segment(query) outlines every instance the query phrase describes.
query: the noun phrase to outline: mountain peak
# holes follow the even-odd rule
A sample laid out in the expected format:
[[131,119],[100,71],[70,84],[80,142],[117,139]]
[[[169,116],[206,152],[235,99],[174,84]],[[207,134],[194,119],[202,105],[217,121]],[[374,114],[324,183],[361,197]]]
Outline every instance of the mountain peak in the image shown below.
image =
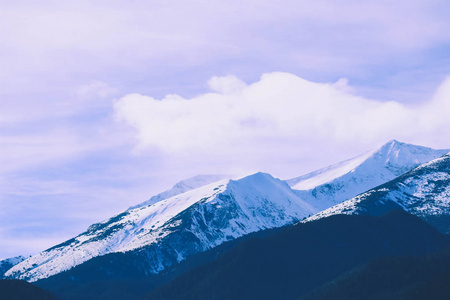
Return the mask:
[[435,150],[433,149],[422,146],[404,143],[393,139],[383,145],[379,148],[373,151],[375,155],[381,155],[387,157],[387,158],[391,156],[397,157],[401,154],[408,153],[418,154],[417,153],[427,154]]
[[450,227],[448,223],[450,216],[449,200],[450,190],[450,156],[445,155],[425,163],[399,176],[392,180],[360,194],[353,198],[322,211],[304,221],[306,222],[319,219],[327,216],[339,214],[360,214],[377,215],[395,208],[400,208],[423,219],[436,228],[446,234],[450,233]]
[[251,183],[257,183],[266,181],[277,180],[277,179],[273,177],[273,176],[267,173],[262,172],[258,172],[253,174],[240,178],[241,179],[232,180],[230,180],[234,182]]
[[192,189],[203,186],[207,184],[219,181],[226,178],[228,176],[223,175],[209,174],[207,175],[197,175],[181,181],[175,184],[172,188],[187,188]]
[[387,152],[404,149],[408,149],[409,151],[418,152],[427,152],[436,151],[436,149],[431,148],[423,146],[402,142],[395,139],[392,139],[386,143],[376,150],[372,150],[375,152]]
[[450,151],[448,150],[436,150],[431,148],[400,142],[394,139],[388,142],[379,148],[365,153],[353,158],[318,170],[302,176],[288,180],[287,183],[295,190],[299,197],[303,199],[320,210],[325,209],[336,204],[349,199],[376,186],[391,180],[400,175],[424,163],[440,157]]
[[411,148],[411,147],[415,148],[417,147],[421,148],[432,149],[423,146],[415,145],[402,142],[395,139],[393,139],[384,144],[379,148],[378,147],[378,151],[386,151],[404,148]]
[[398,140],[391,140],[374,153],[372,158],[378,162],[378,164],[383,164],[385,168],[397,176],[398,176],[410,170],[419,165],[437,158],[447,153],[449,150],[437,150],[427,147],[409,144],[397,141]]
[[398,145],[404,144],[406,144],[395,139],[392,139],[385,144],[386,145],[393,145],[400,144]]
[[229,176],[225,175],[221,175],[212,174],[208,175],[197,175],[181,181],[177,183],[170,189],[160,193],[141,203],[130,207],[127,209],[129,210],[154,204],[165,199],[187,192],[194,189],[198,188],[229,178]]

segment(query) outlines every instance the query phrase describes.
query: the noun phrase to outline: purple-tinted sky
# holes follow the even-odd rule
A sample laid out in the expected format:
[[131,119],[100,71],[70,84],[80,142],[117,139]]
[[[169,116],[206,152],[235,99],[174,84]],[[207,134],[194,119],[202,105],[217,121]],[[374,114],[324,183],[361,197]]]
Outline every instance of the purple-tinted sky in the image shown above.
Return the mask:
[[450,148],[450,78],[450,6],[447,1],[155,1],[41,1],[0,1],[0,258],[37,252],[75,235],[91,224],[144,200],[182,179],[201,173],[246,173],[263,170],[281,178],[289,178],[353,156],[377,146],[392,138],[438,148]]

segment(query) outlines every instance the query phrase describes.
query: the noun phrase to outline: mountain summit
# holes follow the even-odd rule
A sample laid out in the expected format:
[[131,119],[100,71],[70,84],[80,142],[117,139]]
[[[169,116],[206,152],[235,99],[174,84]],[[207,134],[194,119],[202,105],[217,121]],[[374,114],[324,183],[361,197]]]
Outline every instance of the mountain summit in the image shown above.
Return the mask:
[[439,230],[444,233],[450,233],[450,153],[439,158],[424,164],[398,177],[391,181],[323,211],[309,218],[304,221],[311,221],[338,214],[355,214],[380,215],[394,209],[402,209],[421,218]]
[[287,180],[292,189],[296,191],[297,195],[320,211],[328,208],[343,201],[350,199],[367,190],[389,181],[422,164],[442,156],[449,152],[450,150],[437,150],[425,147],[403,143],[395,140],[391,140],[380,148],[367,152],[356,157],[321,169],[302,176]]
[[199,188],[212,183],[225,179],[230,177],[223,175],[198,175],[193,177],[183,180],[175,184],[172,188],[152,197],[148,200],[137,205],[130,207],[128,210],[146,206],[151,205],[165,199],[181,194],[194,189]]

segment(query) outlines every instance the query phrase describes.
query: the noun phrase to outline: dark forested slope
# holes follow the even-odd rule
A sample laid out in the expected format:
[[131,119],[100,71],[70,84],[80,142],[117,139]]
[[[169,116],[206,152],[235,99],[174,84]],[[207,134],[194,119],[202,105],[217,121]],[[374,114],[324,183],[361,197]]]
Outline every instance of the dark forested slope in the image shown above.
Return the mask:
[[180,276],[167,285],[159,288],[147,295],[145,299],[293,299],[305,294],[359,265],[384,256],[395,255],[419,255],[433,252],[449,245],[448,236],[440,233],[422,220],[398,209],[380,217],[351,215],[338,215],[308,223],[294,226],[266,238],[246,240],[214,261]]

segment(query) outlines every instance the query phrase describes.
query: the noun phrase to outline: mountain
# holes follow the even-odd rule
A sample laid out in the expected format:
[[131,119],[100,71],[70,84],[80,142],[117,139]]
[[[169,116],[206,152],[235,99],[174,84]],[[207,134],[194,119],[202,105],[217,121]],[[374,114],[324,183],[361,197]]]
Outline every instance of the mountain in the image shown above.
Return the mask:
[[323,211],[303,221],[303,223],[338,214],[357,214],[380,215],[390,210],[399,208],[418,216],[439,230],[444,233],[450,233],[450,153],[440,158],[433,160],[418,167],[398,177],[391,181]]
[[438,158],[449,152],[450,150],[435,150],[430,148],[408,144],[392,140],[387,143],[380,148],[372,151],[367,152],[354,158],[323,168],[303,176],[287,180],[287,182],[298,195],[301,198],[316,208],[320,211],[354,197],[361,193],[387,182],[416,167],[431,160]]
[[450,246],[449,237],[439,232],[422,220],[401,210],[396,210],[379,217],[337,215],[311,222],[287,227],[272,235],[245,240],[234,248],[220,256],[214,261],[185,273],[166,285],[156,289],[146,296],[144,300],[165,299],[295,299],[310,292],[314,289],[359,265],[381,257],[395,255],[404,256],[431,253]]
[[77,236],[27,259],[7,271],[5,276],[34,281],[62,272],[87,261],[92,258],[110,253],[133,251],[134,255],[142,256],[142,265],[149,274],[155,274],[177,263],[194,254],[214,247],[222,243],[250,233],[269,228],[279,227],[296,222],[314,213],[314,209],[298,197],[285,182],[263,173],[258,173],[236,180],[222,180],[160,201],[154,204],[130,209],[107,220],[90,226],[86,231]]
[[16,257],[10,258],[0,261],[0,279],[2,279],[5,273],[14,266],[23,261],[27,258],[23,256],[18,256]]
[[52,294],[47,291],[33,285],[25,281],[21,280],[0,280],[0,299],[15,300],[58,300]]
[[132,251],[124,252],[117,252],[95,257],[71,269],[32,283],[50,291],[61,300],[132,300],[139,299],[151,290],[169,282],[178,276],[184,273],[214,260],[218,257],[229,251],[244,241],[255,238],[263,238],[275,234],[290,225],[258,231],[224,243],[206,251],[197,253],[157,274],[148,274],[147,269],[145,253]]
[[[34,281],[54,275],[97,257],[112,253],[126,253],[131,252],[142,258],[147,274],[156,274],[196,253],[204,251],[228,241],[259,230],[284,226],[298,221],[330,206],[341,199],[368,187],[372,188],[379,181],[386,181],[400,173],[418,164],[441,154],[442,150],[438,150],[391,141],[378,150],[353,159],[286,182],[273,178],[270,174],[259,173],[236,180],[224,179],[217,175],[201,175],[180,182],[170,189],[105,221],[91,225],[85,232],[63,243],[46,250],[20,263],[6,271],[5,276]],[[315,187],[308,190],[292,190],[289,185],[297,189]]]
[[332,281],[327,283],[301,300],[338,300],[355,299],[378,300],[396,300],[400,299],[417,300],[429,299],[440,300],[445,300],[450,299],[450,247],[436,253],[421,256],[405,257],[388,257],[377,259],[366,264],[361,265],[355,268]]
[[131,210],[137,208],[146,206],[151,205],[165,199],[172,197],[203,186],[228,178],[228,176],[222,175],[199,175],[183,180],[177,183],[170,189],[163,192],[152,197],[148,200],[137,205],[131,207],[127,210]]

